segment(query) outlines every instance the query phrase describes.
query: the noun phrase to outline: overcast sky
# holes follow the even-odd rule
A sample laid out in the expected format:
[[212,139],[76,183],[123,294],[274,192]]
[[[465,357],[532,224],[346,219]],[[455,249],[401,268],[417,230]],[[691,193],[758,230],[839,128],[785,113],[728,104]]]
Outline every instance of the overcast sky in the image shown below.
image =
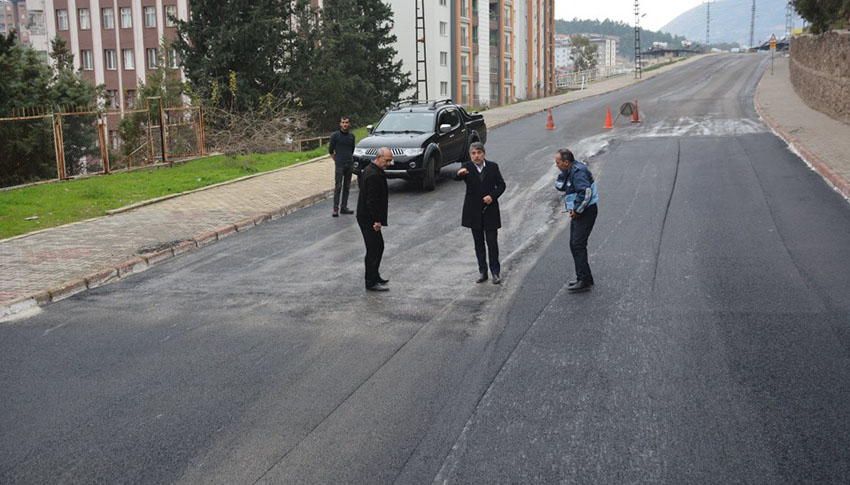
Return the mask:
[[[596,19],[603,20],[607,18],[624,22],[634,26],[635,13],[634,8],[634,0],[555,0],[556,19],[571,20],[575,17],[582,19]],[[657,30],[680,14],[696,6],[703,4],[704,0],[640,0],[640,14],[647,14],[640,21],[642,29]]]

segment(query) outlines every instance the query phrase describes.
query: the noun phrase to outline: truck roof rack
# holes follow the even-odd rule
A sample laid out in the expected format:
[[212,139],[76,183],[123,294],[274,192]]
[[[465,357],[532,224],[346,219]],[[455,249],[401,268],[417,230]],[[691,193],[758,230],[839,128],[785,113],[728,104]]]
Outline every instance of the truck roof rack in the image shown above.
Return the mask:
[[433,100],[425,100],[411,99],[401,100],[397,102],[392,105],[392,110],[397,110],[402,108],[409,107],[424,105],[428,105],[428,108],[432,110],[437,108],[437,106],[445,104],[453,104],[452,100],[449,98],[443,98],[445,99]]

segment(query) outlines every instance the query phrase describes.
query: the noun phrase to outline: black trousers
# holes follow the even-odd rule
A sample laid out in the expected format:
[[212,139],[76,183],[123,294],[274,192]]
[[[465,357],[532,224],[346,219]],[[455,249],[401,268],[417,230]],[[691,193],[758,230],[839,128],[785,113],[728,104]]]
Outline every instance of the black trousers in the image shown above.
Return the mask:
[[[341,165],[337,164],[335,167],[335,181],[333,205],[334,209],[338,209],[341,207],[347,208],[352,175],[353,165],[349,164]],[[340,206],[340,195],[342,200]]]
[[[471,229],[474,240],[475,251],[478,262],[479,273],[486,274],[488,267],[486,254],[489,254],[489,268],[491,273],[496,275],[500,274],[499,252],[497,236],[498,230],[496,229],[489,230],[481,229]],[[485,238],[486,240],[486,250],[485,247]]]
[[570,229],[570,248],[574,261],[577,280],[593,283],[593,278],[588,260],[587,247],[587,242],[595,223],[598,211],[597,204],[594,204],[587,207],[580,215],[577,219],[571,220]]
[[367,222],[358,219],[358,223],[363,237],[366,248],[365,263],[365,282],[366,286],[372,286],[377,283],[380,276],[379,269],[384,249],[384,242],[382,232],[373,230],[373,222]]

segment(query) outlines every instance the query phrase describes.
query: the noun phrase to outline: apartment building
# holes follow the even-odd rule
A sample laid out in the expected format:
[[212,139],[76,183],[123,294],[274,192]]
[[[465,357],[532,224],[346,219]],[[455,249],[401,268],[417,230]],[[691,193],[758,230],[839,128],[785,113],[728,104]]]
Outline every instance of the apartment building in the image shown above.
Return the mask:
[[557,34],[555,41],[555,68],[557,73],[571,72],[574,68],[574,63],[572,41],[570,35],[561,34]]
[[[28,32],[25,28],[28,18],[26,4],[23,0],[18,1],[20,2],[0,1],[0,33],[7,36],[13,31],[17,30],[17,37],[20,42],[25,45],[29,45],[30,40]],[[17,3],[17,14],[16,12],[15,3]]]
[[[393,11],[397,56],[402,62],[403,70],[411,73],[411,81],[416,81],[417,48],[424,49],[427,73],[427,97],[432,99],[448,97],[465,106],[471,107],[504,105],[518,100],[542,97],[554,93],[554,0],[387,0]],[[425,43],[416,41],[416,2],[424,7]],[[415,87],[401,96],[410,98],[416,94]],[[426,93],[420,88],[419,97],[425,99]]]
[[612,67],[617,64],[617,60],[616,56],[617,52],[617,45],[619,38],[612,36],[593,34],[583,34],[588,37],[591,43],[597,45],[597,67]]
[[[147,74],[158,67],[160,60],[158,53],[161,39],[173,40],[176,36],[176,23],[173,18],[187,20],[189,13],[189,0],[26,0],[28,17],[27,28],[30,44],[34,49],[49,52],[51,40],[58,36],[63,37],[74,55],[74,65],[87,80],[95,84],[104,84],[109,95],[110,110],[119,113],[136,108],[136,94],[138,82],[145,81]],[[118,114],[108,116],[110,144],[116,147],[118,142],[117,129]],[[169,67],[179,70],[178,75],[183,76],[176,53],[172,49],[163,56]]]

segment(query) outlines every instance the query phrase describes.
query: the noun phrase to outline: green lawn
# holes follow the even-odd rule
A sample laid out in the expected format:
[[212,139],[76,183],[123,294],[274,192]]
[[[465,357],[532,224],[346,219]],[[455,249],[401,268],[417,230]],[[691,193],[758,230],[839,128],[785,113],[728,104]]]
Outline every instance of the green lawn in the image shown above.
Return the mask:
[[[142,201],[199,188],[253,174],[273,170],[327,154],[327,144],[312,151],[232,156],[221,155],[204,158],[177,165],[172,168],[162,167],[73,180],[61,181],[4,191],[0,191],[0,239],[104,215],[106,211]],[[358,141],[367,135],[365,126],[354,130]]]
[[103,215],[106,211],[141,201],[199,188],[256,173],[269,171],[313,158],[327,153],[327,147],[323,147],[309,152],[235,156],[220,155],[192,161],[169,168],[165,167],[43,184],[0,192],[0,239]]

